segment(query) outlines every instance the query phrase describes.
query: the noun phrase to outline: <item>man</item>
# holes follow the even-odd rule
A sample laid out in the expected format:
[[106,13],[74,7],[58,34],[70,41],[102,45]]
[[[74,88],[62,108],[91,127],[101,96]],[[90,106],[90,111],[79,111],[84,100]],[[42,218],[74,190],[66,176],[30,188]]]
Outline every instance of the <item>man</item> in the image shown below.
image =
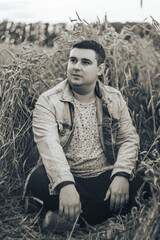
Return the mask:
[[[38,148],[43,164],[32,171],[27,180],[28,188],[34,196],[42,200],[46,209],[54,211],[59,209],[59,215],[64,217],[68,221],[73,222],[80,215],[90,224],[96,224],[105,220],[115,212],[119,212],[128,202],[131,195],[129,180],[135,165],[137,159],[139,142],[139,138],[133,125],[125,102],[120,92],[114,88],[104,85],[101,81],[105,67],[105,52],[102,46],[98,42],[85,40],[74,45],[70,52],[67,73],[67,79],[63,81],[58,85],[42,94],[37,101],[33,117],[33,128],[34,138]],[[49,226],[51,220],[52,211],[50,214],[46,215],[45,220]]]

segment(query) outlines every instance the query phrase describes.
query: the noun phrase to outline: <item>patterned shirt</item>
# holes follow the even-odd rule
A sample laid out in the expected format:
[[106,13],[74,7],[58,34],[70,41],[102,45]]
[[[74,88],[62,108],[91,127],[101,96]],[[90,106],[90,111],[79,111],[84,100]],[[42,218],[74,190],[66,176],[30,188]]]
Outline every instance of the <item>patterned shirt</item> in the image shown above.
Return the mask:
[[72,140],[67,150],[66,155],[69,164],[72,172],[74,176],[79,177],[86,178],[91,177],[95,177],[107,170],[107,164],[106,157],[102,148],[100,141],[98,130],[96,113],[96,109],[95,100],[89,104],[80,102],[73,98],[73,101],[75,109],[75,128]]

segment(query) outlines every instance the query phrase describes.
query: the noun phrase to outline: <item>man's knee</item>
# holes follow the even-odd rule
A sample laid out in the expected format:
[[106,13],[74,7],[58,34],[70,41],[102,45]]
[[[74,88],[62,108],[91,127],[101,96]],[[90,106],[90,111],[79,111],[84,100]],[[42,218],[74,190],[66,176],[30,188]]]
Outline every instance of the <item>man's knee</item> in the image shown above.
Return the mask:
[[34,195],[44,195],[49,194],[48,186],[49,184],[49,180],[44,166],[43,164],[39,166],[34,167],[29,174],[28,178],[27,191],[32,193]]

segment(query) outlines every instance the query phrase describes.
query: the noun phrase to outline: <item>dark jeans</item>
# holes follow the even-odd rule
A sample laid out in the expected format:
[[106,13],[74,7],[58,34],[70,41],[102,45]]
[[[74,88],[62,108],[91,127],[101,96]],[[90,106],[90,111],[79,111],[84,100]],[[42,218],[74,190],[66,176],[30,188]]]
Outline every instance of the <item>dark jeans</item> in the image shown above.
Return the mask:
[[[80,195],[81,202],[82,208],[82,216],[88,223],[92,225],[100,223],[106,220],[114,214],[109,210],[109,200],[103,201],[104,198],[111,182],[110,179],[111,171],[109,170],[97,177],[85,179],[86,178],[79,178],[75,177],[75,185],[77,190]],[[42,200],[46,209],[55,210],[59,208],[59,195],[50,195],[48,187],[49,183],[49,180],[46,173],[45,169],[43,165],[42,165],[34,171],[30,176],[27,188],[27,192],[32,194],[33,196],[38,198]],[[130,182],[130,198],[129,202],[125,208],[127,210],[132,209],[130,208],[136,204],[135,198],[137,191],[143,183],[143,177],[137,176],[134,180]],[[145,190],[149,191],[149,187],[146,183]]]

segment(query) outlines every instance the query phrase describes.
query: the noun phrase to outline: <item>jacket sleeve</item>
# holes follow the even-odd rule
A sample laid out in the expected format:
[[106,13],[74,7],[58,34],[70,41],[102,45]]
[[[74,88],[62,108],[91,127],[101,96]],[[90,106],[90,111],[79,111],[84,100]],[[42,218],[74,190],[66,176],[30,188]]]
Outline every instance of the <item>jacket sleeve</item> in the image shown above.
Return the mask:
[[112,176],[117,173],[120,172],[125,172],[129,174],[131,174],[135,166],[136,162],[138,158],[139,141],[139,137],[134,126],[133,126],[131,117],[130,116],[127,105],[122,96],[120,92],[119,98],[120,102],[120,108],[119,106],[120,114],[120,122],[119,127],[117,132],[116,141],[117,155],[117,159],[114,165],[114,168],[112,172]]
[[55,193],[55,188],[61,183],[66,181],[73,182],[74,184],[74,179],[72,174],[71,174],[69,165],[65,156],[63,149],[60,144],[60,139],[59,139],[57,126],[54,106],[51,106],[47,98],[43,93],[39,98],[36,104],[33,115],[33,120],[32,125],[34,136],[34,141],[35,141],[47,173],[48,177],[50,181],[49,187],[49,191],[51,195]]

